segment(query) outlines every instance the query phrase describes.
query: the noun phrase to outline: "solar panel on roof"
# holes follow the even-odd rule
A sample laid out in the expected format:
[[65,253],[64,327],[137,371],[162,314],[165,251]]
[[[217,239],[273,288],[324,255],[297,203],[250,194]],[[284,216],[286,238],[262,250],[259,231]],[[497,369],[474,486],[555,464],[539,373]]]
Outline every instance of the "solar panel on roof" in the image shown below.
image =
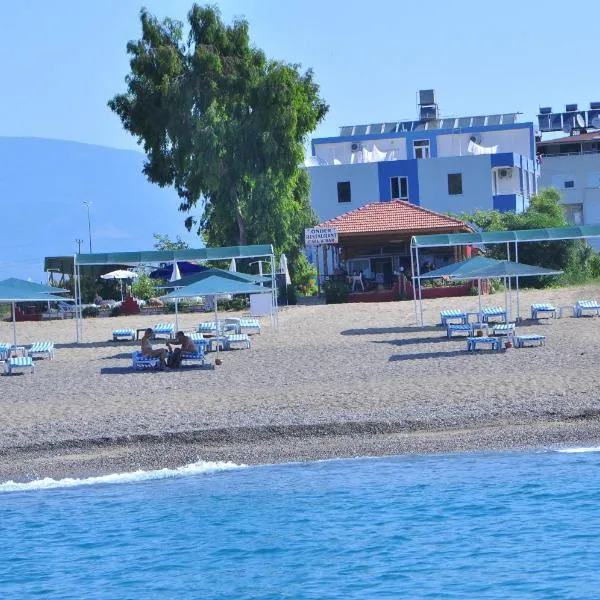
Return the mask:
[[426,128],[427,123],[428,122],[424,121],[413,122],[413,131],[418,130],[425,130]]
[[472,126],[484,126],[485,124],[486,117],[484,116],[474,116],[472,119]]
[[442,128],[447,129],[454,129],[455,127],[456,119],[454,118],[446,118],[442,120]]
[[383,133],[387,133],[395,132],[397,131],[398,123],[396,122],[391,122],[389,123],[384,123]]
[[458,119],[458,127],[461,128],[470,127],[471,119],[471,117],[463,117]]
[[432,121],[428,121],[426,125],[426,129],[430,130],[435,129],[439,129],[441,126],[441,121],[439,120],[430,120]]
[[399,123],[399,126],[398,131],[400,131],[407,132],[412,131],[414,123],[411,121],[406,121],[408,122],[403,122]]
[[501,120],[501,115],[488,115],[487,118],[487,125],[491,125],[491,126],[495,125],[499,125]]
[[354,128],[354,126],[344,126],[340,128],[340,136],[351,136]]
[[367,125],[356,125],[354,128],[354,135],[365,135],[367,130]]
[[502,117],[502,123],[505,124],[514,124],[516,121],[516,114],[514,113],[509,113],[507,114],[503,114]]
[[550,124],[552,129],[554,129],[558,130],[562,129],[563,124],[562,123],[562,114],[560,113],[555,113],[551,115],[551,119]]
[[377,123],[373,124],[369,124],[369,133],[372,134],[378,134],[382,132],[383,123]]

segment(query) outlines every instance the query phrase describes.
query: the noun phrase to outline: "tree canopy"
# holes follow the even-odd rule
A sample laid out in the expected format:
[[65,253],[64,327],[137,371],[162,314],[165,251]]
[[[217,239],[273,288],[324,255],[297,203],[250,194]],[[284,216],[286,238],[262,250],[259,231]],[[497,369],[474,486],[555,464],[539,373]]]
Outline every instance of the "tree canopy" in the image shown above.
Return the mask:
[[[298,256],[302,244],[303,228],[315,223],[309,200],[309,182],[305,170],[298,168],[304,157],[304,145],[308,135],[324,117],[329,108],[321,98],[311,70],[302,73],[299,66],[267,58],[263,52],[250,44],[248,23],[242,19],[235,20],[232,25],[223,24],[218,8],[193,5],[188,15],[188,33],[186,37],[183,23],[170,19],[160,21],[143,8],[141,12],[142,38],[127,45],[131,70],[126,79],[127,92],[115,96],[107,104],[120,118],[125,129],[137,138],[146,153],[144,172],[149,180],[161,186],[173,186],[181,199],[179,209],[188,213],[186,224],[189,230],[195,226],[211,246],[272,243],[278,252],[286,252],[292,261]],[[203,213],[198,218],[188,214],[199,202]]]

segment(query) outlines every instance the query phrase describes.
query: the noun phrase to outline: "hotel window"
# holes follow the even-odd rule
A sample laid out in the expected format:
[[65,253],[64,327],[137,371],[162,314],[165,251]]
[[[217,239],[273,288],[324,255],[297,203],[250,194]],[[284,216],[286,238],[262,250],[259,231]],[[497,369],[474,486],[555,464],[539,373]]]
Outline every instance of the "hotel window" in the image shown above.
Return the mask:
[[572,180],[566,180],[564,183],[564,187],[567,188],[574,188],[574,181]]
[[565,217],[568,223],[574,225],[583,225],[583,204],[575,204],[573,205],[565,205],[564,207]]
[[404,176],[395,176],[390,178],[391,195],[391,199],[408,200],[408,178]]
[[430,140],[417,140],[413,142],[414,155],[416,159],[425,159],[430,157]]
[[456,173],[454,174],[448,174],[448,195],[460,195],[463,193],[462,182],[462,173]]
[[337,182],[337,194],[339,203],[351,203],[351,188],[349,180],[344,182]]

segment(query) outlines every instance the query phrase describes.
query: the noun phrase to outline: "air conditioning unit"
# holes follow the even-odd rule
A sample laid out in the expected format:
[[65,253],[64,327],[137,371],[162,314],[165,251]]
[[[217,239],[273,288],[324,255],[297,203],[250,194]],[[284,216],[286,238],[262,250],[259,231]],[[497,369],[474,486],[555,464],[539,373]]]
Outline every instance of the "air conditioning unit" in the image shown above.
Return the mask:
[[481,143],[481,136],[478,134],[471,134],[469,140],[474,143],[480,145]]
[[363,148],[362,144],[357,142],[355,142],[351,144],[351,151],[354,152],[361,151]]
[[498,177],[502,179],[507,178],[511,178],[512,176],[512,169],[510,168],[502,168],[498,170]]

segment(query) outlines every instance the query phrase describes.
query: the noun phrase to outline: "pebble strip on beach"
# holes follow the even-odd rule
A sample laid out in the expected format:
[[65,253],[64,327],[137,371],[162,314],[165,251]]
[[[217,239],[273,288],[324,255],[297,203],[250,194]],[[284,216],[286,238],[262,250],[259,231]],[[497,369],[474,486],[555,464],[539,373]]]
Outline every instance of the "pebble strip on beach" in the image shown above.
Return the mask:
[[[167,315],[85,319],[83,344],[74,344],[75,324],[72,320],[17,323],[18,343],[51,340],[56,343],[56,360],[36,360],[36,373],[1,377],[0,480],[92,475],[180,465],[198,460],[230,460],[248,464],[370,455],[510,449],[600,443],[600,400],[596,362],[600,346],[600,317],[573,318],[567,309],[561,319],[526,320],[517,327],[523,332],[546,335],[546,346],[493,352],[467,353],[463,336],[447,340],[443,329],[436,326],[441,308],[476,310],[477,297],[425,300],[425,327],[415,327],[412,302],[301,306],[281,309],[277,331],[265,320],[262,334],[252,336],[252,348],[222,353],[223,364],[213,370],[190,367],[170,372],[132,372],[131,355],[140,342],[110,341],[112,329],[150,326],[159,321],[175,321]],[[600,286],[581,288],[521,291],[521,315],[527,317],[532,302],[550,302],[558,307],[571,305],[578,299],[600,297]],[[191,329],[211,316],[197,313],[180,315],[180,328]],[[12,341],[12,323],[1,322],[0,341]],[[484,305],[503,305],[503,294],[484,297]]]

